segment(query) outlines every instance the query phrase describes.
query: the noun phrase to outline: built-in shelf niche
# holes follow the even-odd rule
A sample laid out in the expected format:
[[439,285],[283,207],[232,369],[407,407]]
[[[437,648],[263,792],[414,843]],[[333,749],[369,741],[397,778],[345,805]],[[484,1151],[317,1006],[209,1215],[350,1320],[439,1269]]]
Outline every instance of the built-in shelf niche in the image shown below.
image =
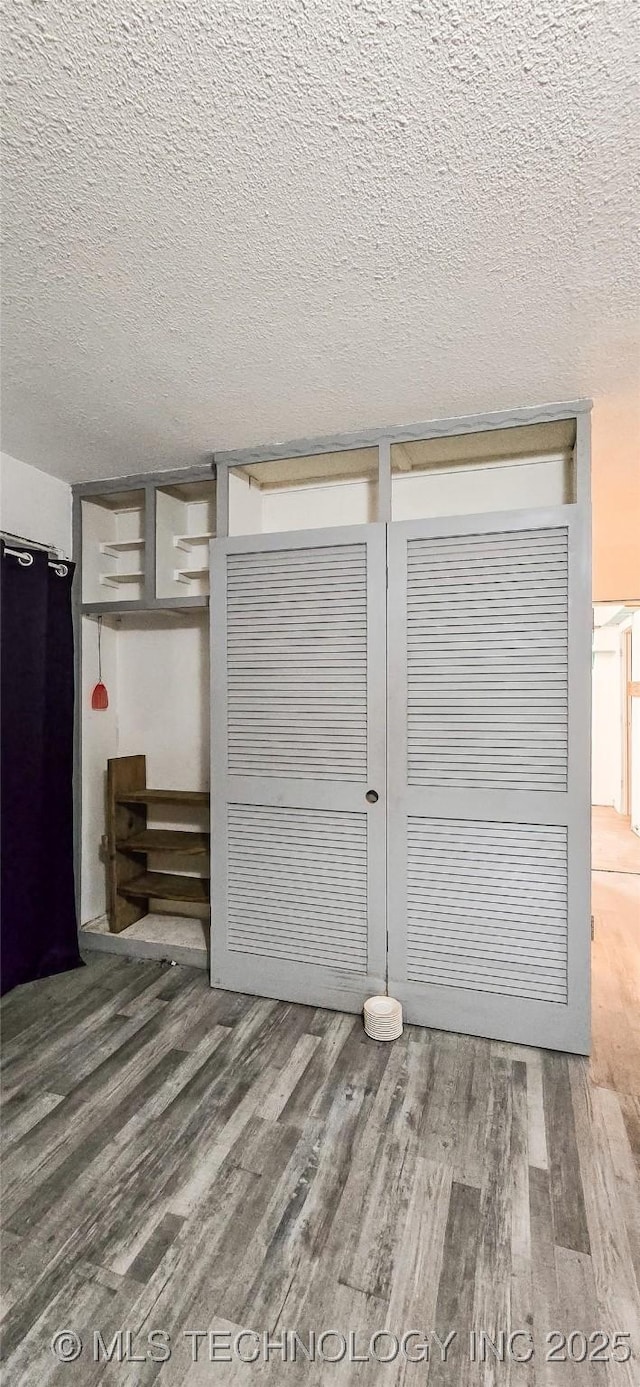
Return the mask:
[[374,446],[280,459],[235,467],[229,471],[229,531],[231,535],[275,532],[365,523],[377,519],[378,450]]
[[575,502],[575,418],[545,423],[392,444],[391,451],[392,492],[392,519],[399,521],[535,507],[555,506]]
[[158,489],[156,493],[156,596],[161,599],[172,597],[206,597],[209,593],[209,544],[216,531],[216,502],[215,481],[211,479],[174,485]]
[[143,489],[109,493],[82,500],[83,585],[83,602],[107,604],[111,601],[138,600],[143,597],[145,577],[145,495]]

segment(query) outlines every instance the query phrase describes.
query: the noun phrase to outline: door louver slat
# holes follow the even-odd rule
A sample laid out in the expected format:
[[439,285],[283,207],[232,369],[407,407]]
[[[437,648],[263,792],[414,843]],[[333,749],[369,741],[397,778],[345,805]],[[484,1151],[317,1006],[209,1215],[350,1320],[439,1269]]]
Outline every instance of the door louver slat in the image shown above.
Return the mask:
[[367,775],[367,575],[365,546],[356,544],[304,550],[276,550],[255,556],[229,554],[227,561],[227,652],[229,721],[228,768],[230,774],[275,778],[361,781]]
[[[365,813],[319,810],[310,811],[235,803],[228,806],[228,949],[296,961],[347,967],[356,972],[367,973],[367,821]],[[269,844],[257,860],[248,855],[248,846],[254,840]],[[349,852],[349,874],[345,880],[342,853]]]
[[[508,535],[502,533],[442,539],[411,539],[407,546],[407,640],[408,766],[409,784],[420,786],[563,791],[566,787],[568,759],[568,540],[566,530],[539,529]],[[528,567],[526,582],[520,578],[524,556]],[[530,641],[536,640],[535,658]]]
[[[567,1001],[567,831],[565,826],[507,825],[489,822],[408,817],[407,974],[411,980],[558,1002]],[[545,873],[544,842],[554,852],[558,867]],[[484,847],[496,864],[489,873],[484,869]]]

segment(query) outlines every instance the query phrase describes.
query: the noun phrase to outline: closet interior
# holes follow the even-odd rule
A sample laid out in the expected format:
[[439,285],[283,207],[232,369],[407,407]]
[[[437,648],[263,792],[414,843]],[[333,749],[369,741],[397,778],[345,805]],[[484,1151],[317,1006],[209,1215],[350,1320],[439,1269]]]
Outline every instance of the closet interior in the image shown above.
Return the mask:
[[[461,571],[464,577],[464,529],[473,534],[473,518],[500,517],[517,530],[517,516],[571,515],[578,509],[577,410],[569,407],[504,416],[397,430],[356,440],[325,440],[317,446],[293,445],[217,455],[213,466],[77,486],[74,491],[76,556],[81,572],[77,586],[78,732],[78,849],[81,924],[100,948],[209,966],[210,958],[209,851],[210,725],[216,725],[216,669],[210,670],[209,629],[211,540],[283,535],[283,553],[291,533],[387,525],[389,535],[404,522],[462,520]],[[99,633],[101,637],[101,676],[108,690],[108,708],[98,711],[91,708],[91,691],[98,678]],[[126,801],[117,781],[138,765],[137,799]],[[456,631],[450,648],[440,626],[441,650],[455,652]],[[274,633],[274,612],[267,617],[268,632]],[[243,851],[251,857],[251,841],[243,838]],[[263,659],[264,633],[258,637]]]
[[[143,957],[163,957],[207,968],[209,939],[209,543],[216,530],[216,484],[211,466],[153,478],[136,478],[77,488],[74,499],[76,552],[82,569],[77,588],[77,651],[79,798],[77,854],[79,865],[81,927],[91,933],[94,945]],[[108,692],[108,707],[95,711],[90,700],[99,672]]]
[[82,569],[82,591],[83,603],[106,604],[116,598],[130,602],[141,601],[145,583],[145,490],[132,489],[95,496],[82,501],[83,564]]

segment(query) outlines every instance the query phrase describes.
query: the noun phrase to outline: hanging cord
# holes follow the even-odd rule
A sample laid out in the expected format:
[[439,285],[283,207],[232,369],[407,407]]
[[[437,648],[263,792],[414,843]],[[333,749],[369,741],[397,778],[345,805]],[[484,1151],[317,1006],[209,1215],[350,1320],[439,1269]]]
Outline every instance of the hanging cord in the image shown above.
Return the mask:
[[93,710],[104,711],[109,705],[108,691],[102,680],[101,653],[102,625],[102,615],[98,615],[98,680],[94,687],[91,698],[91,706]]

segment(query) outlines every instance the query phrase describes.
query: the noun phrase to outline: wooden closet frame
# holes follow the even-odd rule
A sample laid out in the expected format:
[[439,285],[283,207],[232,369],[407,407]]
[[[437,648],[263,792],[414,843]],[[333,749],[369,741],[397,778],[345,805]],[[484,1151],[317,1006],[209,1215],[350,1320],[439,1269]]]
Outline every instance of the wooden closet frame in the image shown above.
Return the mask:
[[[391,523],[392,492],[391,445],[568,420],[575,420],[575,499],[569,507],[588,537],[591,529],[591,493],[590,398],[573,401],[514,408],[501,411],[431,420],[409,425],[383,427],[343,434],[304,438],[281,443],[212,453],[211,463],[191,468],[121,476],[73,486],[73,557],[76,567],[73,594],[77,694],[81,689],[81,615],[206,608],[210,600],[205,596],[158,598],[156,594],[156,492],[163,487],[212,479],[216,485],[216,538],[229,536],[229,470],[243,466],[361,448],[378,448],[376,522]],[[82,599],[82,500],[128,491],[145,491],[145,571],[143,598],[85,603]],[[82,715],[76,696],[74,772],[74,837],[76,892],[80,920],[81,831],[82,813]],[[586,543],[580,611],[573,606],[569,617],[592,624],[591,542]],[[590,746],[590,659],[584,670],[585,699],[581,707],[572,711],[577,736]],[[584,761],[584,783],[588,790],[591,773],[590,757]]]

